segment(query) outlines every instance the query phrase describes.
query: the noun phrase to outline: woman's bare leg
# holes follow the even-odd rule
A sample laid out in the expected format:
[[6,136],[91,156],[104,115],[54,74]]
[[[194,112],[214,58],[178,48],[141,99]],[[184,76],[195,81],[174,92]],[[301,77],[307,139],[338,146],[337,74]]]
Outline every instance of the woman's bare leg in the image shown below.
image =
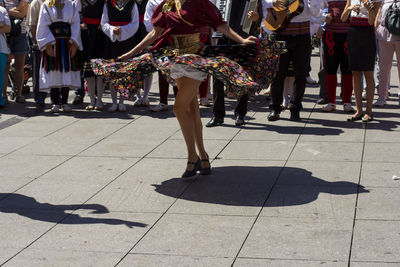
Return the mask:
[[[175,80],[178,86],[178,94],[177,94],[174,106],[174,112],[177,118],[181,128],[187,148],[188,157],[188,161],[192,162],[196,162],[198,158],[196,151],[196,121],[195,116],[200,115],[195,110],[192,104],[193,99],[197,100],[197,94],[200,83],[201,82],[187,77],[183,77]],[[188,165],[186,170],[193,170],[194,165]]]
[[375,84],[373,71],[366,71],[364,73],[366,81],[366,114],[369,114],[367,115],[372,116],[372,101],[373,103]]
[[[191,106],[191,110],[193,110],[193,120],[195,123],[195,142],[201,159],[208,159],[208,156],[204,146],[203,137],[203,132],[202,134],[203,126],[201,120],[199,108],[199,104],[196,97],[192,99]],[[203,161],[201,162],[202,168],[205,168],[210,167],[208,162]]]
[[352,74],[353,74],[352,79],[353,77],[353,85],[355,97],[356,105],[356,112],[354,115],[354,117],[358,117],[362,115],[362,93],[363,89],[362,84],[362,72],[358,71],[353,71]]

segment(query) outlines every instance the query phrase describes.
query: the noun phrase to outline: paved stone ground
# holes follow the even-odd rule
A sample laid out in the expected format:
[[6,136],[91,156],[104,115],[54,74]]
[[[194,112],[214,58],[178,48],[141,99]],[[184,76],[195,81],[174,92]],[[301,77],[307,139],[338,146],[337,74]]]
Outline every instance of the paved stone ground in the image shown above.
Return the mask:
[[[388,107],[374,110],[375,120],[367,125],[360,122],[348,123],[340,105],[335,113],[322,113],[316,103],[318,88],[307,87],[301,123],[288,121],[289,113],[284,112],[280,121],[271,123],[266,121],[267,109],[263,95],[250,103],[245,127],[234,127],[232,108],[235,101],[227,100],[228,113],[223,127],[204,129],[205,143],[212,160],[213,174],[187,182],[179,178],[185,167],[185,148],[178,124],[171,111],[153,114],[144,108],[129,107],[128,113],[87,112],[80,108],[69,114],[55,115],[35,109],[31,99],[27,105],[12,104],[1,111],[0,129],[0,264],[7,266],[279,266],[400,266],[400,181],[391,180],[393,175],[400,175],[400,118],[397,97],[397,90],[394,85]],[[211,116],[210,109],[202,108],[203,123]],[[153,104],[157,102],[156,87],[154,83],[151,98]],[[397,86],[397,78],[393,69],[392,84]],[[313,56],[313,69],[317,69],[317,58]]]

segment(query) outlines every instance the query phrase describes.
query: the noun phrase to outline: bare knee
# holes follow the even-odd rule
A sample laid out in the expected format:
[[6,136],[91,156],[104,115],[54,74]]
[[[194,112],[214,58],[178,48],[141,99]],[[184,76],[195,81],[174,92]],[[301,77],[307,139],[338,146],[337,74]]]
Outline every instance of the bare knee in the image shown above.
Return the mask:
[[191,110],[190,109],[189,105],[188,105],[184,103],[175,103],[173,109],[174,114],[178,117],[187,113]]

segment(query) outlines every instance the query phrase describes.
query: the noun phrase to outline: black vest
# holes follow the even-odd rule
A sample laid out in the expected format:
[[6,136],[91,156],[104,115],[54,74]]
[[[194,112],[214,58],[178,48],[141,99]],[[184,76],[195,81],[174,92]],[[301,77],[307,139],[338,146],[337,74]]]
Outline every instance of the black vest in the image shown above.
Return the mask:
[[103,0],[92,0],[94,1],[86,0],[82,0],[82,14],[84,18],[88,18],[101,19],[101,18],[103,11],[105,1]]
[[[130,23],[131,21],[131,17],[132,9],[135,5],[135,1],[133,0],[121,0],[123,1],[115,0],[107,0],[107,6],[109,21],[112,26],[112,22],[125,22]],[[119,1],[120,5],[117,4]]]

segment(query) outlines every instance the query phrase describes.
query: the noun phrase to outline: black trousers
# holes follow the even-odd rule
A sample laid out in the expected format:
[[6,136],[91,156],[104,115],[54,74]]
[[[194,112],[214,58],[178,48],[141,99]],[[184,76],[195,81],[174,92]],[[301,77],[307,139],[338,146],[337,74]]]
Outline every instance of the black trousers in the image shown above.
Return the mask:
[[51,88],[50,90],[50,94],[51,100],[54,105],[67,104],[68,101],[69,89],[68,87],[62,87],[61,89],[59,88]]
[[[224,83],[219,80],[215,78],[213,78],[213,101],[214,99],[213,111],[214,117],[221,118],[225,116],[224,87]],[[240,96],[234,111],[236,116],[237,115],[245,117],[244,116],[246,115],[247,111],[247,106],[249,98],[249,94],[245,94],[241,96]]]
[[302,110],[302,100],[304,95],[306,84],[306,78],[308,74],[308,67],[309,54],[311,50],[311,42],[309,34],[303,35],[287,36],[278,34],[276,38],[277,40],[286,42],[288,52],[280,55],[279,69],[271,84],[271,95],[272,101],[269,107],[277,112],[281,112],[282,110],[281,106],[283,99],[283,95],[284,83],[288,69],[289,63],[292,59],[294,67],[295,82],[294,95],[291,101],[292,110]]

